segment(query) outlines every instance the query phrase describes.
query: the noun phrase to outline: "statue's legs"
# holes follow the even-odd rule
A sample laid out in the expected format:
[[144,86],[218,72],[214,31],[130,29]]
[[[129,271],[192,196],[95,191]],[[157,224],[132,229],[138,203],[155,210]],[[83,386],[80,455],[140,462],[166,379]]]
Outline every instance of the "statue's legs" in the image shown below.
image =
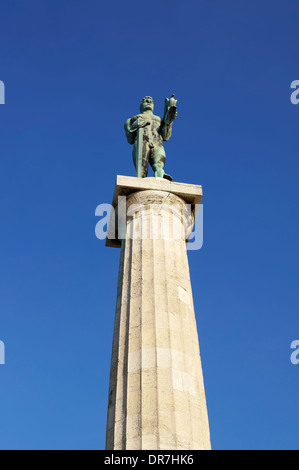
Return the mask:
[[[143,143],[142,162],[141,177],[143,178],[147,177],[148,171],[148,164],[150,163],[156,177],[164,178],[168,179],[172,182],[172,177],[168,175],[164,172],[164,167],[166,159],[166,155],[163,146],[154,146],[147,141],[145,139]],[[136,170],[137,164],[137,146],[135,141],[133,152],[133,160]]]
[[164,171],[164,167],[166,158],[166,155],[163,147],[161,146],[157,146],[151,149],[151,151],[149,161],[152,168],[155,174],[155,177],[159,177],[163,178],[165,173]]

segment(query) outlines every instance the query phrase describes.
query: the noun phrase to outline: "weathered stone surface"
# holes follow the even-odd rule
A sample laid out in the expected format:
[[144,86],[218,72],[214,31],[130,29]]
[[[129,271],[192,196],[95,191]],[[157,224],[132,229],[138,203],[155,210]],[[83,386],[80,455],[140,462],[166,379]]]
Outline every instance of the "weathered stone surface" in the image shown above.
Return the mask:
[[[141,206],[127,220],[127,238],[122,240],[111,367],[107,427],[106,449],[112,450],[178,450],[211,449],[205,393],[186,248],[186,240],[184,229],[172,232],[168,238],[163,237],[139,239],[131,239],[129,235],[133,229],[147,229],[149,219],[157,216],[163,228],[173,220],[172,206],[183,207],[186,201],[201,201],[201,187],[195,186],[193,194],[189,185],[185,185],[186,200],[181,187],[165,180],[145,179],[141,180],[118,177],[117,193],[120,187],[129,194],[127,208],[133,203]],[[174,216],[182,226],[183,218]],[[165,185],[169,188],[174,185],[174,191],[169,191]]]
[[[153,177],[145,178],[140,178],[118,175],[117,178],[112,204],[113,207],[116,211],[116,221],[114,218],[114,213],[109,222],[108,234],[106,240],[106,246],[121,248],[121,240],[118,233],[118,229],[119,209],[118,204],[120,195],[127,197],[135,193],[143,191],[154,191],[151,195],[147,194],[147,199],[141,199],[141,195],[139,195],[140,200],[139,203],[143,205],[146,200],[147,205],[154,202],[150,199],[156,197],[155,192],[160,191],[165,192],[165,198],[171,197],[173,202],[175,201],[181,205],[181,198],[184,203],[190,205],[192,210],[192,216],[190,219],[190,226],[193,225],[196,216],[197,210],[202,198],[202,185],[187,184],[175,182],[171,182],[165,179]],[[130,204],[136,204],[136,201],[130,199]],[[121,208],[123,218],[126,219],[126,215]],[[127,212],[128,203],[127,203],[124,208]],[[172,204],[171,210],[176,211]],[[178,196],[180,199],[174,199],[174,196]],[[164,206],[164,200],[160,203]],[[167,205],[169,206],[170,201],[167,201]]]

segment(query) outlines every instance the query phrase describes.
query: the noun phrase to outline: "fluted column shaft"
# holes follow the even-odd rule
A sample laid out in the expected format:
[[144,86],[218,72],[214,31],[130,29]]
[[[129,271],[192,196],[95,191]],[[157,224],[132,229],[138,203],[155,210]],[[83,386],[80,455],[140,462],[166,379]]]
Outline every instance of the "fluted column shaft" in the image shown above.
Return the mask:
[[127,198],[126,238],[122,241],[117,297],[110,379],[106,448],[115,450],[210,449],[209,427],[202,371],[186,248],[185,226],[192,224],[191,213],[185,211],[185,201],[171,192],[150,190],[136,192]]

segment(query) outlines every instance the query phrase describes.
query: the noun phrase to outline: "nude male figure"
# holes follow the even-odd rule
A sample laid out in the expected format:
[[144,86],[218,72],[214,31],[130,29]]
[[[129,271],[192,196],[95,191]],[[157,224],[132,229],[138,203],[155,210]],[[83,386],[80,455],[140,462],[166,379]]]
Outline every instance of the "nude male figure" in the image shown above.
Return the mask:
[[153,114],[154,108],[154,103],[152,98],[148,96],[144,97],[140,106],[140,114],[134,116],[126,121],[125,126],[125,130],[127,139],[130,144],[134,145],[133,152],[133,159],[136,170],[138,162],[137,147],[137,137],[138,129],[143,128],[141,178],[145,178],[148,173],[148,163],[150,163],[156,177],[166,178],[172,181],[172,177],[164,172],[164,168],[166,157],[165,151],[163,145],[163,141],[168,141],[171,136],[172,130],[172,124],[177,115],[176,108],[176,104],[177,100],[174,99],[174,95],[169,99],[165,99],[165,108],[164,117],[162,118]]

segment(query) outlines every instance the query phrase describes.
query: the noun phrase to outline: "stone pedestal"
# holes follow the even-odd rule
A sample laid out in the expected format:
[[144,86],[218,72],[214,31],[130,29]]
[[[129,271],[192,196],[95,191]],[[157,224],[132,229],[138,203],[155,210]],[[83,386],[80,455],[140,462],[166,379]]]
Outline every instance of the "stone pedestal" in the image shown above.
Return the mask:
[[186,231],[193,227],[196,204],[200,203],[202,192],[201,186],[174,183],[158,178],[142,179],[118,176],[113,205],[117,208],[118,195],[126,196],[126,207],[122,210],[124,218],[123,240],[119,240],[121,229],[114,239],[110,232],[106,242],[108,246],[121,246],[120,262],[110,379],[106,450],[180,450],[211,449],[209,427],[201,363],[186,248]]

